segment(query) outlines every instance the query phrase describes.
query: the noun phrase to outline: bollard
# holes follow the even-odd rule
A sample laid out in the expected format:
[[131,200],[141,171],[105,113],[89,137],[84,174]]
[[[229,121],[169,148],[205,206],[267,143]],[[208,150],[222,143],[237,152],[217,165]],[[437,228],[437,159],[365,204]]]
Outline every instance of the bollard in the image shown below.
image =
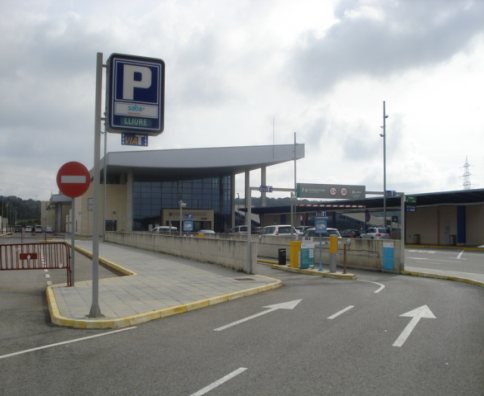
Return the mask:
[[336,257],[338,249],[338,237],[334,235],[330,235],[329,240],[330,263],[330,272],[336,272],[337,262],[337,257]]

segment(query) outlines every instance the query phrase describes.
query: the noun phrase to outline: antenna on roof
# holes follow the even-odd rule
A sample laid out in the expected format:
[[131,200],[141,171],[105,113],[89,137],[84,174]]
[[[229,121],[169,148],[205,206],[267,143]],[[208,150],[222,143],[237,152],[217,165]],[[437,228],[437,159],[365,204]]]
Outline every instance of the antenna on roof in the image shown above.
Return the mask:
[[463,184],[464,190],[470,190],[471,188],[471,183],[470,178],[471,174],[469,170],[470,166],[469,161],[468,163],[468,158],[466,155],[466,161],[464,165],[465,172],[464,173],[462,177],[464,178],[464,180]]

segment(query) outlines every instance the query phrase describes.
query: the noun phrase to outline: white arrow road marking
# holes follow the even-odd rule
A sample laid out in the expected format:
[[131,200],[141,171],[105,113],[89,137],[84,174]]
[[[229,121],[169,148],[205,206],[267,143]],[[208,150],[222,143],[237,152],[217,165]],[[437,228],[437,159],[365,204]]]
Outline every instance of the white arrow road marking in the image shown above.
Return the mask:
[[190,395],[191,396],[200,396],[204,395],[219,386],[228,381],[247,370],[248,369],[244,367],[240,367],[240,368],[232,372],[209,385],[198,391]]
[[458,254],[457,259],[460,260],[461,259],[463,254],[464,254],[464,250],[463,250]]
[[405,328],[393,344],[394,347],[402,347],[418,323],[422,318],[437,319],[433,313],[427,305],[422,306],[415,309],[400,315],[400,317],[410,317],[412,318]]
[[374,290],[374,294],[376,294],[382,291],[385,287],[386,286],[378,282],[363,280],[359,280],[357,281],[362,282],[371,283],[379,286],[379,287],[375,292]]
[[262,307],[265,308],[269,308],[266,310],[250,316],[228,324],[218,328],[214,329],[214,331],[222,331],[226,329],[237,325],[256,318],[263,315],[267,314],[280,309],[292,310],[303,300],[301,299],[295,300],[283,303],[275,304]]

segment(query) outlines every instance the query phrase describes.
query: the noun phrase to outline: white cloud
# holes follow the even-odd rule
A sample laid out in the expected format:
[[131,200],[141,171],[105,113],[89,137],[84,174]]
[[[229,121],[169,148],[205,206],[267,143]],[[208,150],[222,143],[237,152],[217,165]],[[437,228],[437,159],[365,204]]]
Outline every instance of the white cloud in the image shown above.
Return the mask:
[[[306,158],[298,162],[298,180],[302,182],[364,184],[371,190],[382,189],[382,101],[386,100],[389,117],[387,126],[388,184],[390,189],[419,192],[462,188],[463,164],[467,155],[471,164],[471,181],[475,187],[484,187],[484,156],[479,145],[484,127],[483,114],[484,54],[483,24],[484,2],[468,0],[442,1],[353,0],[337,1],[304,0],[184,1],[90,1],[80,2],[37,0],[11,4],[3,10],[0,74],[0,123],[1,193],[46,199],[55,187],[55,174],[62,163],[75,159],[92,168],[93,160],[94,89],[96,52],[103,52],[105,61],[113,52],[161,58],[166,62],[165,133],[151,140],[149,149],[291,143],[296,130],[298,142],[306,143]],[[293,163],[268,169],[268,183],[284,187],[292,186]],[[126,150],[117,134],[108,134],[109,151]],[[243,192],[243,181],[238,177],[237,192]],[[253,184],[258,186],[258,173],[253,173]]]

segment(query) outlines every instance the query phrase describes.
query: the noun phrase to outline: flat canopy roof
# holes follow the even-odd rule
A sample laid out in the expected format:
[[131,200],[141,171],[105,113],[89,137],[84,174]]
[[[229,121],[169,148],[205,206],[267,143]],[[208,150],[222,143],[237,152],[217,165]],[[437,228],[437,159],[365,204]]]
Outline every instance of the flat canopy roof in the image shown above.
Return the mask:
[[[452,205],[466,205],[484,203],[484,189],[475,189],[471,190],[462,190],[442,192],[415,194],[408,194],[407,197],[411,196],[416,198],[416,202],[415,206]],[[345,211],[362,209],[381,209],[383,206],[383,197],[373,197],[360,200],[343,200],[323,201],[311,203],[301,203],[297,205],[296,212],[305,212],[319,210],[326,210]],[[290,213],[290,206],[283,205],[275,207],[256,207],[252,208],[252,213],[260,214],[277,213]],[[387,208],[399,208],[401,204],[401,197],[387,197],[386,202]]]
[[[193,175],[197,176],[208,175],[227,175],[236,174],[286,162],[296,159],[304,159],[305,151],[304,144],[288,144],[284,145],[249,146],[181,149],[111,152],[106,155],[109,175],[132,171],[134,175],[154,175],[172,177]],[[101,160],[101,166],[105,162]]]

